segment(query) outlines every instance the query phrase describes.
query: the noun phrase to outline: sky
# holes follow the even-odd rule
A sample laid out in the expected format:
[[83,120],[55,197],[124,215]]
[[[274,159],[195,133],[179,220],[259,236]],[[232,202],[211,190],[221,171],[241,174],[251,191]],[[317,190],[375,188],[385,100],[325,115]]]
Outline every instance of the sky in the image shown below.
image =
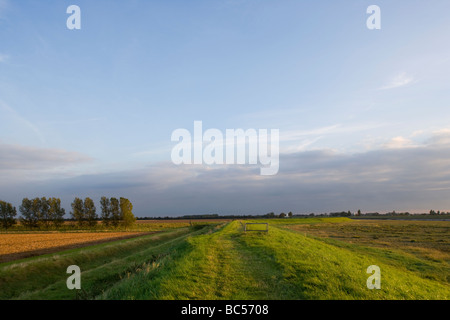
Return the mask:
[[[126,197],[133,203],[135,216],[178,216],[196,214],[263,214],[270,212],[316,213],[361,210],[367,212],[450,210],[450,25],[448,0],[419,1],[409,0],[386,1],[340,0],[309,1],[293,0],[212,0],[166,1],[0,0],[0,198],[18,207],[24,197],[59,197],[68,213],[74,197],[92,197],[99,206],[99,197]],[[258,165],[244,164],[210,165],[174,164],[170,154],[176,143],[170,139],[175,129],[184,128],[193,133],[195,121],[202,121],[204,129],[278,129],[280,133],[279,172],[274,176],[260,176]],[[381,9],[381,29],[367,29],[368,7],[375,4]],[[65,11],[72,4],[81,9],[81,29],[69,30],[66,23],[71,14]]]

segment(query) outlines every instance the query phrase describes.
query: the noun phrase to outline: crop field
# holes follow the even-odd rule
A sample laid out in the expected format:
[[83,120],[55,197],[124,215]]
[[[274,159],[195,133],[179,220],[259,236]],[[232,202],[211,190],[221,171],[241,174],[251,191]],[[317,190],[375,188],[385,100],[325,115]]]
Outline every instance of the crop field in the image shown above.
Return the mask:
[[81,247],[113,240],[129,238],[143,235],[142,233],[132,232],[114,232],[106,233],[91,232],[87,233],[36,233],[26,234],[22,233],[14,234],[0,234],[0,263],[53,252],[57,252],[65,249]]
[[[308,218],[304,219],[276,219],[241,221],[217,221],[213,223],[199,223],[176,228],[166,228],[157,233],[88,246],[0,264],[0,299],[95,299],[212,300],[297,300],[348,299],[352,300],[405,299],[450,299],[449,233],[450,221],[357,221],[345,218]],[[68,290],[66,283],[67,277],[66,268],[71,265],[78,265],[81,271],[81,290]],[[369,289],[367,268],[373,265],[380,267],[381,289]],[[269,232],[244,232],[245,223],[269,223]]]

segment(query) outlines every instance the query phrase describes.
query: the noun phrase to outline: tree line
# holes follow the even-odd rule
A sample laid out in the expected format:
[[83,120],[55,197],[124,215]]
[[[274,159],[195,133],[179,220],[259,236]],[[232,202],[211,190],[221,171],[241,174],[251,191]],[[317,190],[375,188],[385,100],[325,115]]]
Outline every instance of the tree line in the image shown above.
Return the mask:
[[[51,227],[60,228],[64,222],[65,209],[61,207],[61,200],[57,198],[38,197],[33,199],[24,198],[19,208],[21,216],[16,220],[17,210],[12,204],[4,201],[0,201],[0,223],[3,228],[7,229],[15,225],[18,221],[27,228],[43,228],[48,229]],[[88,197],[83,199],[76,197],[71,204],[72,211],[70,213],[71,217],[79,227],[94,227],[100,219],[103,225],[115,227],[132,225],[136,220],[132,212],[133,206],[131,202],[127,199],[122,197],[118,199],[113,197],[112,198],[102,197],[100,201],[101,214],[99,216],[93,200]]]

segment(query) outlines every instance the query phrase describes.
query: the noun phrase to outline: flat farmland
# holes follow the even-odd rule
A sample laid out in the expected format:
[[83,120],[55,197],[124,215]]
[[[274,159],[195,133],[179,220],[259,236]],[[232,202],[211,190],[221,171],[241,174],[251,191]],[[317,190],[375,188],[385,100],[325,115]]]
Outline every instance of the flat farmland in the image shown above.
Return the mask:
[[62,233],[54,232],[52,233],[34,233],[0,234],[0,263],[44,254],[51,253],[67,249],[77,248],[114,240],[125,239],[145,235],[151,233],[135,232],[92,232]]
[[[197,220],[172,222],[156,221],[135,224],[141,226],[153,226],[162,231],[153,234],[57,252],[40,257],[0,263],[0,299],[43,299],[158,300],[367,300],[448,300],[450,296],[449,235],[449,221],[357,221],[346,218],[294,218],[290,219],[259,219],[213,223],[208,219],[203,225]],[[69,290],[66,285],[67,267],[75,264],[81,268],[81,290]],[[368,288],[368,266],[379,266],[381,277],[381,287],[375,291]],[[257,222],[269,224],[268,232],[245,232],[244,224]],[[166,222],[166,229],[161,229]]]

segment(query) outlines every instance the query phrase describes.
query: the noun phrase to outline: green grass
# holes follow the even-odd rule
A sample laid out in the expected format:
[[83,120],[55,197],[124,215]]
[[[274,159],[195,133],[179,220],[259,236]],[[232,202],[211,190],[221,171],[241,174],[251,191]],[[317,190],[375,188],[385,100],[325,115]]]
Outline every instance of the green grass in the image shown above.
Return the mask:
[[285,227],[302,234],[313,236],[318,240],[357,252],[371,253],[400,267],[416,271],[422,278],[435,279],[450,284],[450,222],[444,221],[410,221],[374,220],[370,221],[352,221],[348,223],[337,224],[326,223],[311,225],[285,225]]
[[[450,299],[447,261],[437,258],[429,260],[398,248],[370,246],[365,243],[354,243],[332,238],[309,234],[294,227],[314,228],[324,226],[337,228],[350,226],[351,220],[346,218],[314,218],[310,219],[273,219],[247,222],[269,222],[269,232],[243,232],[243,221],[235,221],[219,226],[194,227],[173,230],[167,233],[120,241],[38,258],[0,265],[0,299],[39,299],[150,299],[167,300],[206,299],[249,300],[282,299],[286,300],[303,299]],[[78,264],[82,270],[82,290],[76,294],[65,287],[66,278],[65,269],[69,264]],[[369,265],[378,265],[381,269],[381,290],[369,290],[365,284],[370,275],[365,272]]]
[[[242,225],[238,222],[234,222],[214,233],[191,238],[183,249],[178,258],[165,265],[164,269],[157,272],[137,273],[113,287],[100,297],[104,299],[289,299],[449,299],[450,290],[447,284],[435,279],[424,279],[414,270],[410,270],[400,263],[394,263],[376,251],[357,250],[329,243],[271,225],[269,233],[242,233]],[[366,271],[367,267],[374,264],[381,268],[382,278],[382,290],[369,290],[366,286],[368,275]],[[314,220],[308,223],[318,223]]]

